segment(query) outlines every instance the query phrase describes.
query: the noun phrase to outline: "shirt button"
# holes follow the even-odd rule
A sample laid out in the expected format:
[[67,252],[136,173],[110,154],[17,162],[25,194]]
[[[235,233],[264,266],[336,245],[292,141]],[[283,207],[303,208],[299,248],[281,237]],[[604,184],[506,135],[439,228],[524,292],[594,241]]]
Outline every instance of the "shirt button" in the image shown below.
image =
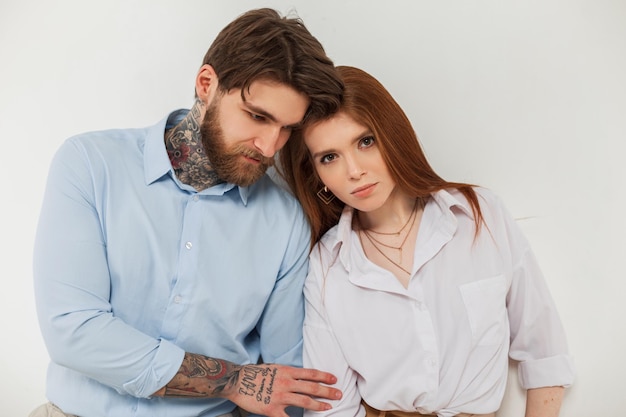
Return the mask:
[[192,246],[193,246],[191,242],[186,242],[185,245],[186,249],[188,249],[188,250],[192,248]]
[[178,304],[182,301],[182,297],[179,295],[178,295],[174,297],[174,301],[177,305]]
[[194,195],[193,197],[193,201],[197,202],[198,200],[199,202],[199,197],[198,195]]

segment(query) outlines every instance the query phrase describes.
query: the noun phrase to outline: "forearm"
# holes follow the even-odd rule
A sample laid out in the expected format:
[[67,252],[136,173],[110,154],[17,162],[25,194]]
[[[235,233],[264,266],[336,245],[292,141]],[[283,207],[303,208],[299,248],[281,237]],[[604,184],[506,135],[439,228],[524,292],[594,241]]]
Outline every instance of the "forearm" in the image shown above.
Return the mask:
[[557,417],[559,414],[564,392],[564,388],[559,386],[560,387],[546,387],[527,390],[526,409],[525,417]]
[[288,417],[284,410],[289,405],[319,411],[328,410],[330,405],[318,399],[331,399],[336,400],[341,398],[341,391],[328,386],[337,382],[333,375],[320,371],[273,364],[257,364],[239,365],[223,360],[186,352],[178,373],[164,387],[156,392],[154,396],[177,397],[226,398],[251,413],[269,416]]
[[186,353],[178,372],[167,385],[155,393],[156,396],[175,397],[193,397],[214,398],[218,397],[227,398],[231,395],[237,384],[243,367],[221,359],[216,359],[197,354]]

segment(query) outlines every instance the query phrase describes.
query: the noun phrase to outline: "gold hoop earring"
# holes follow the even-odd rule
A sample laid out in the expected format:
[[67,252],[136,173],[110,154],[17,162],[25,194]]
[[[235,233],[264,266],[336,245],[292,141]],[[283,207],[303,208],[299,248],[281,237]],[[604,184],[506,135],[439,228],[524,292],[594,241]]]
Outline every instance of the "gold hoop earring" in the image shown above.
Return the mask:
[[318,198],[325,204],[328,205],[331,201],[335,199],[335,195],[331,192],[328,190],[327,186],[322,187],[317,193]]

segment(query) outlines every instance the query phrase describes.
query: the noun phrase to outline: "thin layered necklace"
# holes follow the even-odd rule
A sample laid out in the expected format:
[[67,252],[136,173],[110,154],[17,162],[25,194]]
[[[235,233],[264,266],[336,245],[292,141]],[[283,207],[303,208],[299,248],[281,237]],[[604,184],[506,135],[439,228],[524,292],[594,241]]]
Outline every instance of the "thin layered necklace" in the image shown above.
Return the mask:
[[[420,199],[416,199],[415,204],[411,213],[404,225],[397,231],[393,232],[379,232],[363,228],[357,213],[357,221],[359,228],[358,233],[361,244],[363,247],[362,235],[364,235],[375,249],[388,261],[407,274],[411,276],[411,272],[401,266],[402,262],[402,255],[403,247],[411,233],[414,224],[417,217],[417,213]],[[405,230],[409,224],[411,224],[400,244],[401,245],[396,246],[383,242],[372,235],[389,236],[395,236],[399,237]],[[396,262],[387,255],[380,246],[398,251],[398,256],[399,260]]]

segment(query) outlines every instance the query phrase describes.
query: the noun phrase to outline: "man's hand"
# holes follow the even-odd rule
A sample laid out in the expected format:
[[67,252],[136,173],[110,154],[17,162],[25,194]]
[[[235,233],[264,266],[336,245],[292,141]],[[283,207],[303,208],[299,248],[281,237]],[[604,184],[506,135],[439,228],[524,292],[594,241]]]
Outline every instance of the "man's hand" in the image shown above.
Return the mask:
[[238,379],[234,388],[227,398],[249,412],[274,417],[288,417],[284,410],[288,406],[294,406],[316,411],[323,411],[331,408],[330,404],[318,400],[311,397],[334,400],[341,399],[341,392],[334,388],[327,386],[336,383],[336,378],[328,373],[312,369],[305,369],[271,364],[243,365],[239,372]]
[[289,406],[300,407],[315,411],[323,411],[332,408],[329,404],[318,399],[336,400],[341,398],[341,391],[328,386],[336,383],[336,378],[328,373],[312,369],[305,369],[273,364],[243,365],[236,365],[230,362],[201,355],[187,353],[178,372],[171,381],[153,395],[160,396],[214,398],[226,398],[251,413],[274,417],[288,417],[284,409]]

